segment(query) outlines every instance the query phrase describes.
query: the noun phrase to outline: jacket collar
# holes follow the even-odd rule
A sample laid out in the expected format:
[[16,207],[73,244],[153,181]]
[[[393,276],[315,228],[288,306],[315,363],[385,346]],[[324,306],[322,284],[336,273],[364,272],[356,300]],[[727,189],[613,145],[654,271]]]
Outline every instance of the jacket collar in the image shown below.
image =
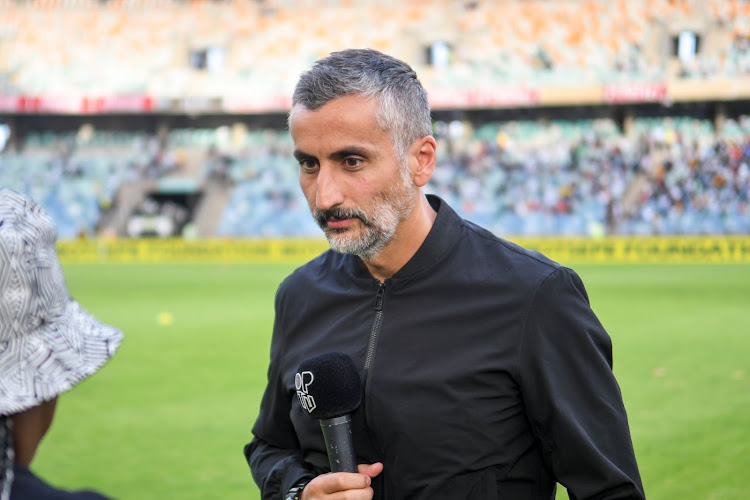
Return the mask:
[[[459,234],[458,229],[462,223],[462,219],[456,213],[444,200],[434,195],[427,195],[428,202],[437,213],[434,223],[423,243],[409,261],[387,281],[398,282],[414,276],[438,263],[447,252],[456,242]],[[372,282],[374,279],[360,258],[352,255],[345,256],[348,261],[348,267],[354,277],[358,279],[365,279]]]

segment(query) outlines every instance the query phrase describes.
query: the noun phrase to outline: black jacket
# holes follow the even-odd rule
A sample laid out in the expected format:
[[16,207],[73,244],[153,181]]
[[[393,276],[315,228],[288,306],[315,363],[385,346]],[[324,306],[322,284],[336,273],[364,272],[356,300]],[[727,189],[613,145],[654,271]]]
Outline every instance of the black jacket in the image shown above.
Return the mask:
[[424,499],[437,500],[554,499],[557,480],[566,486],[574,499],[644,499],[619,386],[612,374],[611,340],[592,311],[581,279],[573,272],[538,254],[503,240],[461,218],[441,199],[429,196],[438,218],[422,246],[408,263],[383,285],[373,278],[358,258],[328,251],[297,270],[280,285],[276,298],[276,312],[267,387],[253,431],[254,438],[244,451],[264,499],[282,499],[285,492],[301,478],[310,478],[329,469],[320,425],[302,410],[295,392],[294,375],[299,363],[311,356],[336,350],[349,354],[362,371],[363,403],[352,416],[355,445],[359,463],[384,462],[384,471],[373,482],[376,500]]
[[26,467],[18,464],[14,464],[13,469],[14,475],[14,479],[11,485],[10,500],[107,500],[108,497],[103,496],[98,493],[91,491],[78,491],[70,492],[55,488],[51,486],[33,473]]

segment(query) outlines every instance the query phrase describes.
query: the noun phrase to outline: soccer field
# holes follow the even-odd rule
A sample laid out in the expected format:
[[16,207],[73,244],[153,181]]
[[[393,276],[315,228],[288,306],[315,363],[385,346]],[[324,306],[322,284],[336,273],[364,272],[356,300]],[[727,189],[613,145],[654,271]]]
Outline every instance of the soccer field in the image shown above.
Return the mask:
[[[66,265],[65,270],[71,294],[100,319],[121,328],[126,336],[118,355],[102,371],[61,397],[55,421],[32,466],[52,483],[69,487],[92,487],[120,499],[256,499],[260,498],[242,454],[264,388],[276,286],[293,267],[286,265],[112,265]],[[750,265],[612,265],[574,265],[586,284],[593,308],[614,340],[614,366],[628,410],[636,452],[649,499],[750,499],[750,486],[745,476],[750,462]]]

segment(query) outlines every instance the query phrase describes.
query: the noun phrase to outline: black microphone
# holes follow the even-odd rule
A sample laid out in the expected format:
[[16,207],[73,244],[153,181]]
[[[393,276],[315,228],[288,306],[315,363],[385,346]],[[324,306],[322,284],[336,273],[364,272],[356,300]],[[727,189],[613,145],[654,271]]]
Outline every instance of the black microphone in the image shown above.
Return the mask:
[[361,380],[355,364],[348,355],[338,352],[330,352],[307,359],[301,363],[295,376],[295,385],[301,405],[311,417],[319,420],[325,441],[331,472],[358,472],[354,450],[351,425],[351,413],[359,407],[361,398]]

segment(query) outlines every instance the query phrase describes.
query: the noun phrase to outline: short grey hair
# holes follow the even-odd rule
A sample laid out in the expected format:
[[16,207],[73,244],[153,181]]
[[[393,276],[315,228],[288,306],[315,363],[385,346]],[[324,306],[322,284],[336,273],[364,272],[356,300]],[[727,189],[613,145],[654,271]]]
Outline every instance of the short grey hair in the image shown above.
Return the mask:
[[327,57],[317,61],[310,70],[302,74],[293,94],[292,107],[299,105],[310,110],[315,110],[336,98],[348,95],[359,95],[369,98],[376,98],[378,102],[378,110],[376,118],[381,128],[389,133],[396,153],[402,161],[406,160],[408,149],[413,142],[432,133],[430,110],[427,95],[414,70],[404,62],[372,49],[351,49],[332,53]]

